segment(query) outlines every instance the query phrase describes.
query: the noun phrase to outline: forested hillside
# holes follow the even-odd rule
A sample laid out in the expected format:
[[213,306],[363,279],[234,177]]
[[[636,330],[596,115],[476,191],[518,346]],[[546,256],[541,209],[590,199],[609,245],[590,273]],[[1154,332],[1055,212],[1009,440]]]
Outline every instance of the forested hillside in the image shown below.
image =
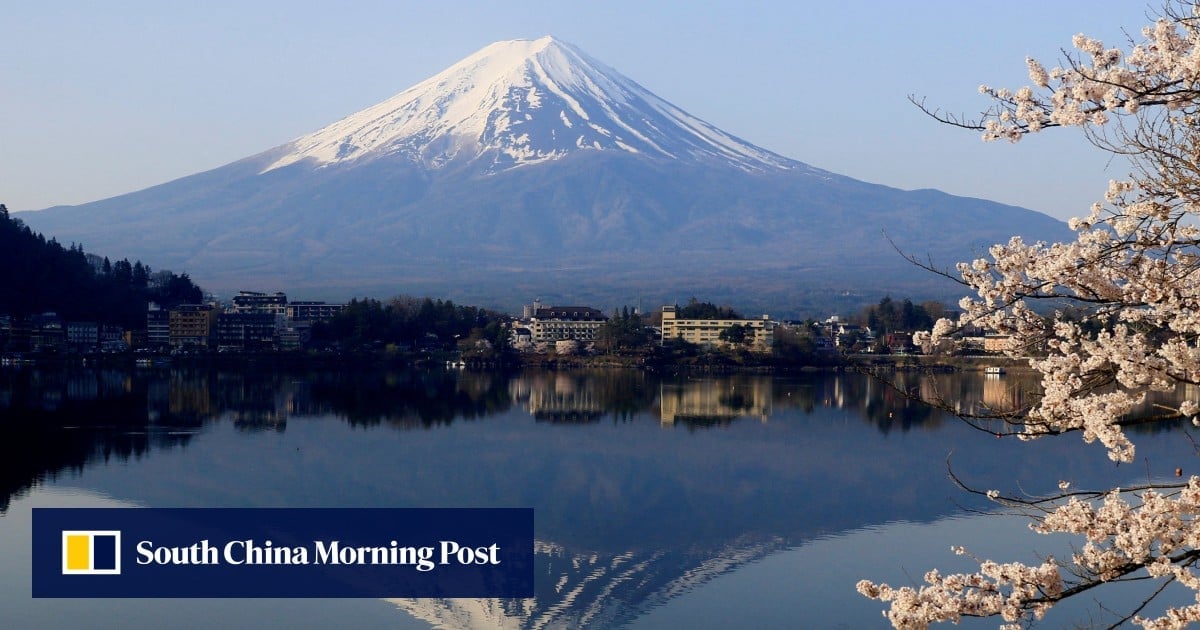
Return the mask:
[[0,315],[24,316],[44,312],[56,312],[65,319],[122,325],[127,328],[144,328],[147,303],[152,300],[165,306],[202,301],[203,293],[186,274],[176,274],[169,271],[153,271],[139,260],[131,263],[126,258],[115,262],[85,252],[81,243],[65,246],[30,230],[21,219],[11,216],[4,205],[0,203]]

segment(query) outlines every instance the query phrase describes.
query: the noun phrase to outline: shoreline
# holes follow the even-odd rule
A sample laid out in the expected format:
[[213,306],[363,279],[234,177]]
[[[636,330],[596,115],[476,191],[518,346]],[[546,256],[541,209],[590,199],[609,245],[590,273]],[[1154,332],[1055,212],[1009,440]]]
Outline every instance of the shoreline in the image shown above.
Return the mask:
[[795,372],[894,371],[981,372],[988,368],[1000,368],[1006,371],[1028,371],[1028,359],[999,356],[879,355],[819,355],[808,361],[786,361],[770,356],[716,354],[675,359],[650,355],[515,355],[499,360],[463,360],[454,352],[407,353],[244,353],[202,353],[182,355],[156,354],[36,355],[16,358],[6,357],[0,368],[43,367],[96,367],[142,369],[162,369],[171,367],[349,369],[408,368],[443,368],[452,370],[571,369],[635,369],[662,371],[720,373],[724,372],[787,373]]

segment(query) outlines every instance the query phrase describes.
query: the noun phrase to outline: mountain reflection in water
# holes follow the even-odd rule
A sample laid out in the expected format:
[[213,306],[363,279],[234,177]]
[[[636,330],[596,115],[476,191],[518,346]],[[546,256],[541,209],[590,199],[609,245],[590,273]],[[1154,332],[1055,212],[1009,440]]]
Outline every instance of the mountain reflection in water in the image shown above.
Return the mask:
[[[913,399],[938,396],[968,409],[1010,409],[1027,403],[1037,384],[1017,374],[990,380],[979,374],[897,375],[895,387],[855,374],[672,376],[630,370],[502,373],[422,371],[266,372],[214,370],[112,371],[0,370],[1,505],[51,486],[78,487],[133,504],[168,507],[535,507],[538,568],[535,598],[527,600],[392,600],[397,606],[432,624],[517,627],[612,626],[631,623],[689,593],[824,538],[900,521],[929,524],[961,513],[961,505],[980,506],[948,482],[945,463],[951,452],[956,471],[977,486],[1049,491],[1062,478],[1082,488],[1170,473],[1193,460],[1190,444],[1169,427],[1157,427],[1138,442],[1150,470],[1116,468],[1099,448],[1084,447],[1076,436],[1030,443],[993,438]],[[819,612],[828,595],[806,599],[809,588],[798,582],[790,597],[769,603],[774,615],[831,625]],[[855,595],[850,581],[844,600],[878,618],[879,606]],[[874,564],[888,568],[888,549],[870,549]],[[909,570],[945,566],[945,558],[932,557]],[[820,567],[807,567],[798,580],[820,580]]]

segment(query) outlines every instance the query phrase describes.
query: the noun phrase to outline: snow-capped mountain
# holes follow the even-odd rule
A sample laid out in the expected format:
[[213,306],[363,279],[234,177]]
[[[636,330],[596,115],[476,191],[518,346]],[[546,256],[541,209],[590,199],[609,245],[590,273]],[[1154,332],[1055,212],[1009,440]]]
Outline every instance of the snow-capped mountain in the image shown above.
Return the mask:
[[662,158],[723,163],[751,171],[790,169],[803,165],[754,146],[699,120],[568,44],[549,36],[534,40],[501,41],[488,46],[438,74],[386,100],[286,145],[286,153],[267,166],[263,172],[308,160],[317,165],[337,164],[394,155],[429,168],[440,168],[457,160],[480,161],[489,172],[556,159],[578,150],[613,150]]
[[930,191],[903,191],[850,179],[772,153],[700,120],[566,43],[547,38],[499,42],[482,49],[446,70],[380,103],[283,145],[224,166],[119,197],[20,215],[32,228],[105,256],[139,258],[152,267],[186,271],[208,290],[279,289],[314,298],[345,299],[354,295],[431,295],[515,310],[533,297],[602,305],[672,303],[694,295],[760,312],[822,315],[836,308],[854,308],[885,294],[954,299],[961,289],[905,263],[889,243],[947,267],[1017,233],[1031,240],[1068,238],[1064,224],[1033,211]]

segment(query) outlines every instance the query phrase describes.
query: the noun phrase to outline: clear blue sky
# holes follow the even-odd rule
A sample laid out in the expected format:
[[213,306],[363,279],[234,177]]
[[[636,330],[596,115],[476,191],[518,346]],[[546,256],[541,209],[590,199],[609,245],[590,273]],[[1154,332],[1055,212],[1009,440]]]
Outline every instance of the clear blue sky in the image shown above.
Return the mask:
[[1014,88],[1027,83],[1024,60],[1028,54],[1053,63],[1078,31],[1116,44],[1146,23],[1147,6],[1136,0],[1018,0],[1004,4],[934,0],[918,2],[569,2],[265,2],[10,2],[0,17],[0,197],[14,211],[85,202],[133,191],[228,163],[283,143],[393,95],[493,41],[551,34],[575,45],[687,111],[755,144],[816,166],[864,180],[907,189],[932,188],[1024,206],[1062,218],[1081,214],[1125,168],[1085,145],[1076,132],[1044,134],[1015,145],[983,144],[975,133],[939,126],[905,101],[912,92],[955,112],[977,113],[988,104],[975,90],[981,82]]

